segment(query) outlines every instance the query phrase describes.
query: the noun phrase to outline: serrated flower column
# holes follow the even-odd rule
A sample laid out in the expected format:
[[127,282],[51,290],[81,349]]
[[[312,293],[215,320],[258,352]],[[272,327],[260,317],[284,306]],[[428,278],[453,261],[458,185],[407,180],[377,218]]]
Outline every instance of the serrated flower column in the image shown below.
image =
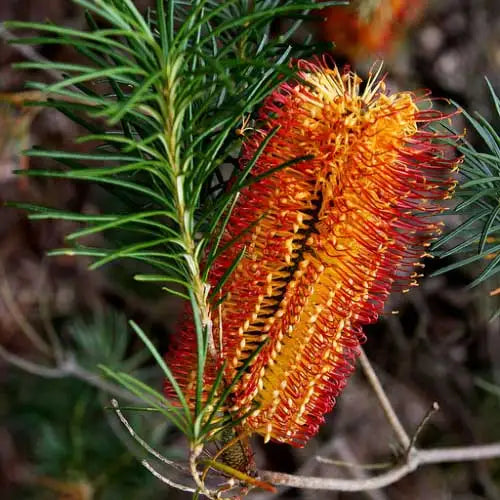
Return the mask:
[[[279,128],[258,159],[251,175],[258,176],[293,158],[312,155],[309,159],[269,175],[242,190],[223,237],[222,247],[241,235],[224,251],[210,271],[210,282],[214,287],[243,248],[246,252],[221,291],[222,305],[212,311],[214,338],[219,358],[211,360],[205,373],[206,395],[209,391],[217,369],[224,365],[224,379],[227,384],[262,342],[266,342],[233,389],[225,410],[236,417],[250,413],[241,425],[244,430],[299,447],[317,432],[353,369],[363,335],[362,326],[376,321],[391,290],[406,290],[416,285],[422,258],[431,239],[439,233],[440,225],[429,216],[442,212],[441,201],[450,197],[455,185],[453,174],[458,161],[446,158],[445,147],[427,125],[443,118],[442,114],[409,92],[389,93],[376,73],[362,86],[361,78],[348,71],[342,72],[324,62],[299,62],[300,78],[294,83],[281,85],[266,101],[259,114],[260,127],[245,140],[241,164],[246,165],[271,129]],[[166,358],[190,400],[194,399],[196,354],[194,329],[188,320],[183,326]]]

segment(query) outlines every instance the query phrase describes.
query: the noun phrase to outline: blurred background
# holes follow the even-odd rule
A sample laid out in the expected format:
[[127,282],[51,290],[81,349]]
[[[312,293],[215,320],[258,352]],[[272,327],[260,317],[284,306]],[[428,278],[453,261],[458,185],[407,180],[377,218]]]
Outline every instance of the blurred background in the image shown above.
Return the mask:
[[[148,473],[135,458],[139,453],[109,407],[110,393],[124,405],[135,402],[100,377],[99,363],[133,373],[160,390],[162,378],[127,327],[127,319],[134,319],[150,334],[161,351],[165,351],[180,303],[153,288],[130,280],[138,265],[117,264],[89,273],[85,259],[45,256],[48,250],[64,246],[64,235],[78,227],[71,223],[29,220],[21,210],[2,206],[0,223],[0,499],[182,499],[190,496],[168,489]],[[425,279],[409,295],[393,297],[390,307],[399,311],[367,329],[366,351],[409,433],[414,431],[435,400],[441,407],[418,439],[422,448],[485,443],[500,441],[500,321],[489,321],[500,303],[490,292],[500,285],[490,282],[473,290],[465,289],[480,269],[473,266],[438,277]],[[500,2],[496,0],[364,0],[351,10],[337,7],[326,12],[327,22],[311,22],[305,29],[319,39],[338,41],[336,59],[365,72],[377,59],[384,58],[390,86],[403,89],[430,89],[435,96],[450,98],[494,121],[494,111],[483,75],[500,93]],[[98,188],[62,181],[19,178],[12,171],[30,167],[19,152],[34,145],[83,151],[85,146],[73,142],[81,131],[75,123],[59,114],[21,106],[27,80],[51,80],[52,74],[15,71],[11,64],[25,60],[79,61],[67,47],[58,45],[12,47],[7,42],[12,34],[0,26],[0,202],[16,200],[92,214],[109,201]],[[319,434],[303,451],[276,444],[256,444],[258,465],[265,469],[337,477],[361,477],[368,472],[358,468],[319,464],[314,458],[317,454],[348,463],[388,462],[395,440],[361,372],[357,371]],[[347,494],[286,490],[280,498],[349,499],[500,499],[500,460],[423,468],[383,491]],[[62,26],[85,27],[84,13],[69,0],[1,0],[0,19],[51,22]],[[185,443],[162,419],[141,412],[129,413],[135,428],[169,458],[183,460]],[[427,274],[452,261],[427,260]],[[462,117],[456,117],[453,124],[459,131],[466,127]],[[269,494],[253,493],[250,498],[272,498]],[[137,6],[146,7],[152,2],[136,0]],[[447,222],[454,226],[460,222],[451,216]],[[29,162],[44,166],[36,157]]]

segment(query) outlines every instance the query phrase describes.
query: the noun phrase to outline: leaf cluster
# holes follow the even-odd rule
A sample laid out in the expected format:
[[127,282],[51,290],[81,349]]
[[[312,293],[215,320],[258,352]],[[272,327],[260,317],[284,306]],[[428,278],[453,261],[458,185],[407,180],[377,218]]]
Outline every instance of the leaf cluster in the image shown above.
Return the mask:
[[[500,135],[493,125],[479,113],[472,115],[462,108],[462,113],[480,140],[480,150],[471,144],[464,136],[461,140],[457,150],[463,155],[463,163],[460,168],[461,180],[456,191],[457,205],[448,213],[458,215],[466,219],[452,230],[443,235],[433,246],[433,253],[441,257],[453,256],[457,257],[455,262],[440,269],[435,275],[444,273],[474,263],[486,263],[478,276],[469,286],[473,287],[492,279],[500,273]],[[500,119],[500,100],[490,82],[486,80],[491,95],[492,103],[498,119]],[[495,313],[500,314],[500,309]]]
[[[58,162],[58,168],[27,170],[23,175],[84,181],[104,187],[115,200],[114,210],[91,215],[30,205],[18,205],[31,211],[32,219],[61,219],[77,222],[84,226],[66,236],[70,246],[51,253],[93,257],[92,269],[122,259],[133,259],[147,265],[152,271],[134,276],[137,280],[159,282],[169,292],[190,300],[196,329],[198,362],[196,408],[191,409],[166,363],[139,326],[131,323],[176,392],[179,405],[166,401],[162,394],[125,372],[103,367],[105,372],[171,421],[195,444],[235,421],[219,412],[247,365],[242,367],[233,382],[223,381],[221,371],[206,400],[202,402],[203,376],[209,349],[207,278],[211,266],[219,254],[221,237],[240,189],[258,179],[250,171],[275,130],[264,138],[253,159],[241,170],[236,162],[242,139],[236,129],[281,82],[295,75],[290,63],[291,57],[303,57],[322,49],[311,44],[292,44],[293,35],[304,20],[310,18],[310,10],[345,3],[335,1],[281,0],[200,0],[192,1],[156,0],[155,7],[142,15],[131,0],[72,0],[85,9],[88,31],[48,24],[8,22],[10,28],[35,30],[39,35],[17,39],[13,43],[39,45],[63,44],[72,47],[85,62],[19,63],[17,68],[60,71],[62,80],[49,84],[32,81],[29,85],[47,98],[30,104],[58,110],[88,132],[77,140],[89,148],[86,153],[33,149],[25,154]],[[277,18],[289,20],[286,31],[273,37],[273,23]],[[96,248],[86,243],[86,238],[99,234],[106,238],[106,244]],[[276,168],[283,168],[302,159],[297,157]],[[219,283],[211,292],[212,299],[223,284]],[[230,184],[224,173],[230,170]],[[237,258],[223,281],[237,264]],[[92,350],[96,345],[83,345]]]
[[[66,219],[82,223],[85,227],[66,236],[73,248],[58,250],[55,254],[85,255],[94,258],[93,269],[125,257],[145,262],[156,271],[135,277],[139,280],[162,282],[172,292],[187,298],[196,270],[208,247],[215,253],[223,226],[221,222],[233,203],[236,189],[229,193],[219,190],[217,199],[208,195],[220,173],[221,165],[232,162],[242,140],[235,133],[238,123],[284,79],[292,74],[288,60],[306,49],[292,50],[288,42],[313,2],[293,1],[283,4],[277,0],[217,2],[213,1],[181,2],[158,0],[155,8],[142,15],[131,0],[73,0],[85,9],[89,32],[47,24],[12,22],[9,27],[36,29],[41,35],[18,39],[12,43],[44,45],[63,44],[73,47],[89,64],[24,62],[16,66],[21,69],[55,70],[62,73],[64,79],[51,85],[33,82],[29,85],[48,96],[48,101],[30,103],[56,109],[90,132],[77,140],[92,146],[92,152],[82,153],[36,149],[27,152],[28,156],[49,158],[58,162],[63,168],[27,171],[26,175],[87,181],[106,187],[121,204],[116,212],[96,216],[28,206],[34,219]],[[271,21],[277,17],[294,17],[294,22],[287,32],[271,39]],[[105,233],[109,238],[106,248],[96,248],[83,244],[84,238],[97,233]],[[321,2],[315,8],[337,2]]]
[[[65,488],[69,496],[71,485],[76,490],[79,483],[90,486],[99,498],[110,499],[122,496],[134,498],[156,498],[162,496],[158,492],[158,485],[128,450],[124,450],[123,443],[109,428],[103,403],[99,391],[76,379],[46,379],[12,371],[4,382],[1,415],[4,423],[16,439],[16,446],[23,455],[24,459],[29,460],[33,483],[12,491],[12,498],[55,498],[58,487]],[[141,418],[132,420],[138,431],[146,433],[141,425]]]
[[120,369],[130,373],[140,368],[149,357],[149,353],[144,349],[137,349],[130,353],[130,337],[128,331],[127,321],[124,315],[113,310],[106,310],[95,313],[91,318],[76,317],[68,326],[68,331],[76,359],[79,365],[92,371],[99,365],[105,365],[113,369]]

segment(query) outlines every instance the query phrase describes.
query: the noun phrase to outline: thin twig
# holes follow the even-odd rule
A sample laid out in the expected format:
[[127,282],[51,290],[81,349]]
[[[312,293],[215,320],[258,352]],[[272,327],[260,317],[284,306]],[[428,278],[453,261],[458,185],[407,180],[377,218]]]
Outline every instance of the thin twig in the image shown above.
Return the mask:
[[8,363],[29,373],[34,375],[46,378],[61,378],[68,375],[60,367],[47,367],[27,360],[10,352],[0,345],[0,358],[1,358]]
[[405,450],[409,449],[411,441],[401,422],[387,396],[378,377],[375,372],[363,349],[360,347],[360,363],[367,379],[373,389],[383,411],[399,442],[402,448]]
[[359,464],[359,463],[336,459],[332,459],[325,457],[317,455],[315,458],[318,463],[336,466],[336,467],[362,470],[366,471],[370,470],[374,470],[387,469],[393,466],[394,464],[393,462],[389,462],[366,464]]
[[63,360],[59,365],[52,367],[41,365],[28,360],[10,352],[0,345],[0,358],[6,362],[24,371],[33,375],[51,379],[71,377],[81,380],[98,389],[103,391],[128,400],[136,404],[140,400],[118,386],[110,382],[105,381],[99,376],[86,370],[79,365],[70,357]]
[[411,439],[410,444],[408,448],[408,454],[415,447],[417,439],[429,421],[432,416],[440,409],[438,402],[433,402],[431,407],[426,414],[418,426],[416,430]]
[[[340,458],[348,462],[353,463],[356,459],[356,458],[346,439],[340,439],[337,448],[337,452]],[[349,468],[347,472],[352,479],[363,480],[370,478],[369,470],[354,466],[354,467]],[[362,493],[368,500],[389,500],[383,490],[368,490]],[[394,464],[389,465],[391,468]]]
[[142,460],[141,463],[148,471],[158,479],[168,485],[179,490],[193,493],[197,491],[195,488],[174,482],[164,476],[157,471],[151,466],[147,460]]
[[175,462],[168,459],[162,455],[148,444],[148,443],[137,434],[121,411],[118,403],[116,399],[112,399],[111,404],[116,414],[121,422],[127,430],[132,438],[143,448],[149,453],[156,458],[162,462],[182,472],[189,472],[189,469],[181,466]]
[[430,464],[456,462],[467,461],[473,461],[500,458],[500,442],[486,445],[445,448],[437,448],[426,450],[419,450],[418,452],[421,464]]
[[419,466],[433,464],[482,460],[500,458],[500,442],[487,445],[449,448],[441,448],[426,450],[418,450],[414,448],[407,458],[406,463],[379,475],[367,479],[359,480],[340,479],[316,477],[299,476],[267,471],[263,471],[261,476],[263,480],[269,481],[273,484],[299,488],[350,492],[363,491],[385,487],[396,482],[405,476],[416,470]]
[[283,485],[298,488],[337,491],[363,491],[382,488],[396,482],[411,472],[416,469],[411,465],[405,465],[392,469],[385,473],[375,477],[366,479],[335,479],[319,477],[296,476],[288,474],[265,471],[261,474],[262,479],[270,482],[275,485]]

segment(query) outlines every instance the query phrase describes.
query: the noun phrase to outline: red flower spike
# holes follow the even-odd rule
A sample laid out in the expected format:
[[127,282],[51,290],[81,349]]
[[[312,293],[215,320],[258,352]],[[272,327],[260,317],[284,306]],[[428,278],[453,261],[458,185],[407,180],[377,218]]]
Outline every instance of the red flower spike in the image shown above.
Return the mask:
[[[220,256],[211,270],[209,280],[214,287],[244,246],[247,252],[219,294],[226,297],[220,309],[212,311],[215,344],[220,358],[210,361],[205,374],[205,396],[209,391],[217,369],[225,362],[224,380],[229,384],[237,371],[263,341],[267,341],[234,388],[225,410],[237,417],[251,411],[253,401],[259,405],[242,423],[242,429],[300,447],[317,431],[353,369],[363,335],[362,326],[376,321],[391,290],[407,290],[416,284],[419,266],[431,239],[439,233],[439,224],[415,212],[433,215],[443,211],[438,202],[450,198],[455,182],[452,175],[459,161],[446,159],[445,146],[434,141],[439,136],[425,126],[444,117],[438,110],[419,110],[415,96],[407,92],[389,94],[377,74],[371,75],[362,91],[358,75],[328,68],[326,63],[299,62],[300,76],[306,83],[283,84],[267,99],[259,115],[263,126],[244,143],[243,166],[250,160],[268,132],[280,127],[259,158],[252,174],[260,175],[290,159],[313,154],[313,158],[279,171],[242,190],[222,240],[222,247],[250,227]],[[194,328],[186,321],[168,358],[171,367],[191,402],[194,398],[196,357]],[[166,386],[166,395],[175,396],[170,386]]]

